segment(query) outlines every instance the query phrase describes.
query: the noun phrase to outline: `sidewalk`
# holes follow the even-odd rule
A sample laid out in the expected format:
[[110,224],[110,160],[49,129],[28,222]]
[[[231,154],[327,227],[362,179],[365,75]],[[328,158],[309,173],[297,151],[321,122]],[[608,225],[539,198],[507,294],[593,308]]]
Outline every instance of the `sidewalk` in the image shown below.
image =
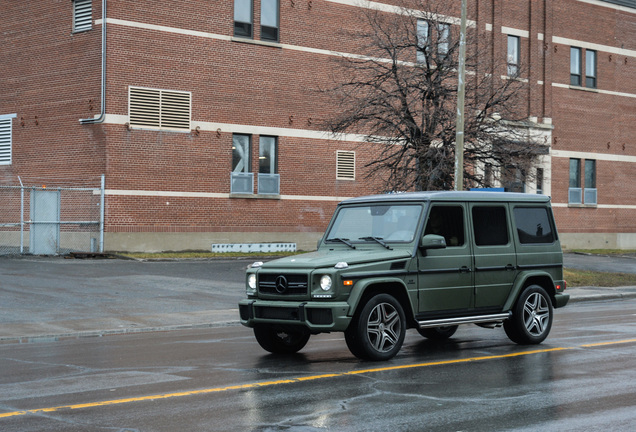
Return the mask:
[[[79,260],[45,257],[27,257],[15,259],[0,258],[0,343],[21,343],[57,340],[61,339],[184,329],[209,328],[239,325],[238,303],[245,295],[244,280],[245,268],[252,260],[228,260],[149,262],[122,260]],[[566,291],[570,296],[570,304],[583,301],[636,299],[636,286],[614,288],[594,287],[569,287]],[[634,268],[631,259],[624,268]]]
[[[63,339],[149,332],[219,327],[240,325],[238,317],[238,308],[216,309],[175,313],[145,313],[133,315],[113,312],[109,317],[83,317],[79,319],[51,320],[42,319],[40,315],[31,311],[27,302],[21,311],[16,311],[20,316],[32,318],[27,321],[13,323],[7,322],[0,322],[0,344],[7,343],[22,343],[54,341]],[[565,292],[571,295],[569,304],[588,301],[617,300],[623,300],[636,298],[636,286],[611,288],[603,287],[582,287],[568,288]]]

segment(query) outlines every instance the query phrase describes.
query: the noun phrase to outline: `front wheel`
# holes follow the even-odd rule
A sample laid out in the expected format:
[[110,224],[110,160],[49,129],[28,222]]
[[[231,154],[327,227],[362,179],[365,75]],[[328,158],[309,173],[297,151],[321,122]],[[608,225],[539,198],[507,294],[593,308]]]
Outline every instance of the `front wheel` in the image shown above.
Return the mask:
[[406,321],[402,306],[395,298],[387,294],[378,294],[370,299],[354,317],[345,333],[345,340],[350,351],[357,357],[364,360],[389,360],[399,352],[403,343],[406,331]]
[[550,331],[553,319],[553,310],[551,301],[547,293],[544,288],[538,285],[531,285],[523,291],[513,309],[512,317],[508,320],[504,322],[504,329],[509,338],[514,342],[520,344],[539,344],[547,337]]
[[297,352],[305,346],[310,337],[310,331],[304,327],[280,326],[258,325],[253,330],[257,341],[262,348],[269,352],[277,354],[292,354]]

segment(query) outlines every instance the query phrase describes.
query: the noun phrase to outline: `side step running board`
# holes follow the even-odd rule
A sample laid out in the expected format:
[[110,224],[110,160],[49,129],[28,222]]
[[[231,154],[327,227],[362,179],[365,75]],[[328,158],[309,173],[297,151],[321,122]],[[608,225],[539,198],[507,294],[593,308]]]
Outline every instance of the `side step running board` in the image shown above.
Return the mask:
[[440,319],[420,321],[418,323],[419,328],[426,328],[448,326],[464,324],[476,324],[492,322],[500,322],[509,319],[511,315],[511,311],[506,313],[503,313],[487,315],[471,316],[460,317]]

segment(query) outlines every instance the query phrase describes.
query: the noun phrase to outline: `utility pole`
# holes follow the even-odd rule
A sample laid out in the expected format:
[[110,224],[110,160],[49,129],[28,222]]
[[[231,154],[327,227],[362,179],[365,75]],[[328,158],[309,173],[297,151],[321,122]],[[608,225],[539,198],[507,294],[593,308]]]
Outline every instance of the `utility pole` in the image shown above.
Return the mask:
[[455,159],[455,190],[459,191],[463,190],[464,142],[464,110],[465,88],[465,69],[466,47],[466,40],[467,0],[462,0],[461,11],[460,43],[459,48],[458,80],[457,101],[456,140]]

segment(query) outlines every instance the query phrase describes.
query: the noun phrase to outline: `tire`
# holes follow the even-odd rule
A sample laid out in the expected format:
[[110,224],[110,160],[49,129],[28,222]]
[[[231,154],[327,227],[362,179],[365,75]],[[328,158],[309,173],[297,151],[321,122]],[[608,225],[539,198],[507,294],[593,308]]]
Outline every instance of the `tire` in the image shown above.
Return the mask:
[[545,289],[538,285],[531,285],[522,292],[513,309],[511,318],[504,322],[504,329],[507,335],[513,342],[524,345],[531,344],[538,344],[545,340],[549,333],[552,325],[553,317],[553,309],[551,301]]
[[418,332],[424,337],[434,340],[445,340],[453,336],[458,329],[458,325],[452,325],[450,326],[437,327],[429,328],[417,328]]
[[406,331],[406,321],[402,306],[395,298],[387,294],[378,294],[371,298],[354,317],[345,333],[345,339],[348,347],[352,354],[361,359],[365,360],[382,361],[392,359],[399,351],[403,343]]
[[259,325],[253,328],[254,334],[259,345],[265,350],[271,353],[280,354],[292,354],[297,352],[303,348],[307,343],[310,337],[310,331],[304,327]]

